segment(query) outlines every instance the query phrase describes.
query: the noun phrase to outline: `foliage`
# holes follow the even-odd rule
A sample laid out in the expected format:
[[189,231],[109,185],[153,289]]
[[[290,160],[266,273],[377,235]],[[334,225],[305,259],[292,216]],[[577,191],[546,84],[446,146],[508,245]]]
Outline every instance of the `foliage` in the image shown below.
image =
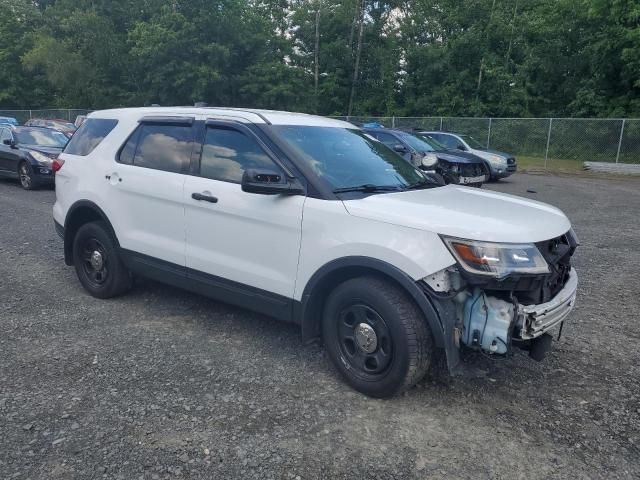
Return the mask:
[[640,117],[640,4],[634,0],[326,0],[0,0],[3,15],[0,19],[0,108],[72,107],[95,108],[152,104],[191,104],[197,100],[224,106],[247,106],[305,111],[323,114],[346,114],[350,106],[352,115],[587,116]]

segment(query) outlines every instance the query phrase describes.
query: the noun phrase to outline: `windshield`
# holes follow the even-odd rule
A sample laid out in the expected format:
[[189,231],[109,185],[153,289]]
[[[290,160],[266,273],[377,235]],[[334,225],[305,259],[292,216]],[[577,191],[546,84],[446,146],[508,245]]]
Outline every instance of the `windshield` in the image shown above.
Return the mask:
[[442,151],[447,150],[447,147],[442,144],[427,134],[420,133],[416,134],[423,140],[433,147],[433,149]]
[[468,135],[459,135],[468,145],[475,149],[484,149],[487,147],[481,143],[474,138]]
[[43,146],[47,146],[63,148],[66,144],[68,140],[66,136],[60,132],[54,130],[39,128],[18,127],[14,130],[18,145],[19,144],[34,145]]
[[431,182],[418,170],[383,144],[360,130],[344,128],[305,126],[273,126],[277,133],[315,172],[318,176],[326,180],[335,190],[361,186],[374,187],[385,187],[401,189],[425,182]]
[[434,151],[434,147],[431,145],[421,137],[407,133],[399,133],[400,137],[415,150],[419,152],[429,152]]
[[75,130],[76,128],[74,124],[66,122],[56,121],[46,121],[45,124],[46,126],[50,127],[66,129]]

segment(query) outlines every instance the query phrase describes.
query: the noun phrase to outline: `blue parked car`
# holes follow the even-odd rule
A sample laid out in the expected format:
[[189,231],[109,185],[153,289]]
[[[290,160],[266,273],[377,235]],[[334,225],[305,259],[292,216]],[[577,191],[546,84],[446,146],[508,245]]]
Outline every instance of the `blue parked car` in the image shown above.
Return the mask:
[[16,118],[12,117],[4,116],[0,116],[0,125],[2,124],[6,124],[16,126],[20,125]]

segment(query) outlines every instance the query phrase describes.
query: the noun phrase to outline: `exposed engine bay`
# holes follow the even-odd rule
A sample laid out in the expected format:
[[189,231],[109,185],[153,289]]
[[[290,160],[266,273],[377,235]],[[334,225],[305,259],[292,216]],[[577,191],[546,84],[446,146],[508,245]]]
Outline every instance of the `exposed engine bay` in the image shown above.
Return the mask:
[[506,355],[514,346],[529,351],[529,355],[535,360],[541,361],[551,346],[552,340],[549,330],[560,326],[559,335],[564,321],[575,305],[578,277],[571,265],[571,258],[577,245],[575,236],[571,231],[559,237],[535,244],[537,249],[544,258],[548,267],[546,273],[530,274],[508,274],[501,278],[473,274],[458,266],[449,267],[423,279],[432,297],[440,304],[447,303],[447,311],[455,314],[453,329],[455,346],[477,350],[492,355]]

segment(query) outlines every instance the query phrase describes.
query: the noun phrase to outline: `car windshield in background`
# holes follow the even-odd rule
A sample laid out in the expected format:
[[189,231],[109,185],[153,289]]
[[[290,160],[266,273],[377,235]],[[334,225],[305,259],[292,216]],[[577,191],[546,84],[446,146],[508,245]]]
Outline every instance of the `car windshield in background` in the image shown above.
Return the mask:
[[431,152],[435,150],[435,148],[421,137],[407,133],[400,133],[401,138],[414,149],[419,152]]
[[386,146],[359,130],[346,128],[303,126],[273,126],[273,128],[285,142],[297,152],[301,159],[308,163],[313,170],[336,190],[355,189],[371,192],[377,190],[400,190],[423,184],[435,185],[429,179]]
[[47,127],[50,127],[68,129],[75,130],[76,128],[74,124],[65,122],[53,121],[47,121],[46,124]]
[[14,130],[18,144],[31,145],[46,146],[63,148],[66,144],[68,139],[65,135],[58,131],[41,128],[18,127]]
[[418,136],[430,145],[436,150],[447,150],[447,147],[428,135],[424,134],[418,134]]
[[475,149],[484,149],[487,147],[484,145],[474,138],[468,135],[460,135],[461,138],[470,146]]

